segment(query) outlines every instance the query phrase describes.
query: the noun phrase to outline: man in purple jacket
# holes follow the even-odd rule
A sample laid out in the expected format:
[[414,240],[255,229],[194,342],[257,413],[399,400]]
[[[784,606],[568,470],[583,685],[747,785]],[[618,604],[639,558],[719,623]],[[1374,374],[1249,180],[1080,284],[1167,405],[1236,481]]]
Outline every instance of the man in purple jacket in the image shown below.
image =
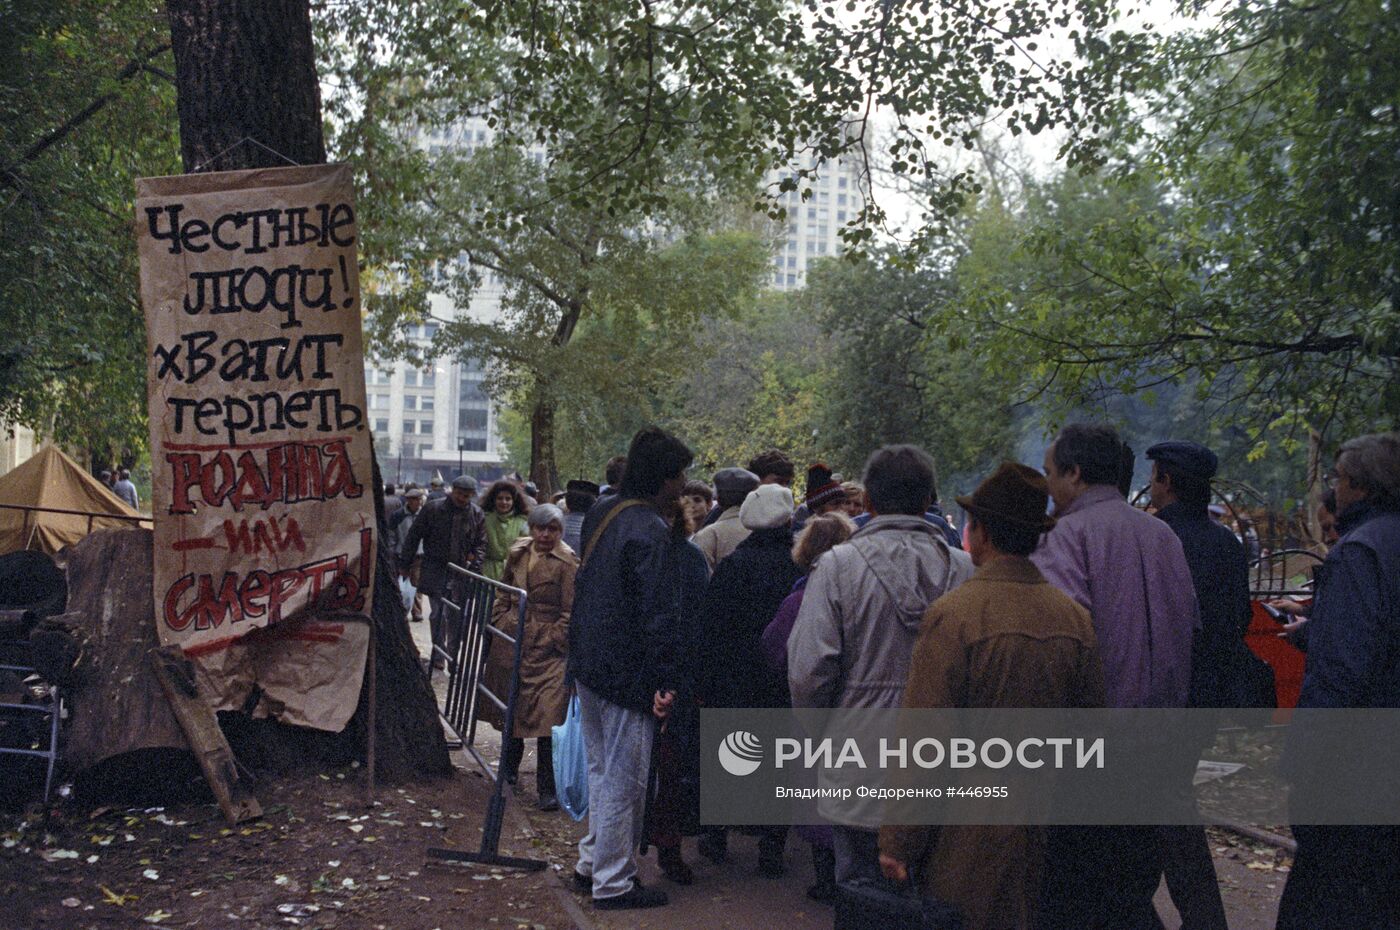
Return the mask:
[[[1108,708],[1166,708],[1187,706],[1193,636],[1200,620],[1191,574],[1180,541],[1167,524],[1129,505],[1118,490],[1124,448],[1115,430],[1110,426],[1076,424],[1065,427],[1045,454],[1045,469],[1057,521],[1031,558],[1048,580],[1090,611],[1104,667]],[[1152,901],[1163,866],[1153,827],[1068,828],[1058,829],[1052,843],[1044,896],[1052,911],[1045,918],[1045,927],[1158,927]]]

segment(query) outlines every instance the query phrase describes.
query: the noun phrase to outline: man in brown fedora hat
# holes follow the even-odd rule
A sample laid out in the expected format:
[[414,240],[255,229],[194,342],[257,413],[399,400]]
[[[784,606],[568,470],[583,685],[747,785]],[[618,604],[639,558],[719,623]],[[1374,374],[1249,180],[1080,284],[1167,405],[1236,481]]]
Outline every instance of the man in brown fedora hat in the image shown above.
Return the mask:
[[[1104,704],[1103,670],[1089,612],[1047,581],[1028,557],[1054,520],[1046,515],[1048,492],[1045,478],[1027,466],[1006,462],[970,496],[956,499],[968,514],[968,550],[978,570],[971,579],[929,606],[915,647],[903,701],[905,708],[971,707],[976,708],[1098,707]],[[913,868],[927,893],[956,905],[965,914],[967,930],[1033,925],[1046,847],[1044,827],[947,825],[943,826],[885,826],[880,833],[881,867],[887,877],[904,882]]]

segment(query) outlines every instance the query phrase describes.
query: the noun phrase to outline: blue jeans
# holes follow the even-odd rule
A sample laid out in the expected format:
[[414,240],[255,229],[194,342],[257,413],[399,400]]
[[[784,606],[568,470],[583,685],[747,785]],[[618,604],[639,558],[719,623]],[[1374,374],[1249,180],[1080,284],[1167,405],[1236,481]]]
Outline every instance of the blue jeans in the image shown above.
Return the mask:
[[579,843],[578,874],[592,877],[594,899],[604,899],[628,893],[637,872],[637,852],[643,838],[644,812],[652,747],[658,724],[652,714],[621,707],[595,694],[582,683],[577,683],[581,724],[587,757],[589,794],[588,833]]

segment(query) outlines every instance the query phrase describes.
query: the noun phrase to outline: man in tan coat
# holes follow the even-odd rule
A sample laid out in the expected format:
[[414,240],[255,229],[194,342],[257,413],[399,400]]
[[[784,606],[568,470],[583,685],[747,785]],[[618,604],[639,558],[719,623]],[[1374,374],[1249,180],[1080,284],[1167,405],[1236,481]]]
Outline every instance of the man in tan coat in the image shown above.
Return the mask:
[[[1027,557],[1054,520],[1046,515],[1048,493],[1045,477],[1025,466],[1006,462],[969,497],[957,501],[969,513],[968,549],[978,570],[972,578],[928,607],[915,648],[903,700],[905,708],[1024,708],[1095,707],[1104,705],[1103,671],[1089,612],[1047,582]],[[966,919],[966,930],[1023,930],[1033,925],[1045,850],[1045,828],[1025,826],[888,826],[879,831],[881,869],[890,880],[907,881],[912,871],[924,891],[961,909]]]
[[696,531],[691,539],[704,555],[711,575],[722,560],[727,558],[750,533],[740,520],[740,508],[749,493],[759,486],[758,476],[742,468],[732,467],[715,472],[714,479],[718,500],[718,517],[714,522]]

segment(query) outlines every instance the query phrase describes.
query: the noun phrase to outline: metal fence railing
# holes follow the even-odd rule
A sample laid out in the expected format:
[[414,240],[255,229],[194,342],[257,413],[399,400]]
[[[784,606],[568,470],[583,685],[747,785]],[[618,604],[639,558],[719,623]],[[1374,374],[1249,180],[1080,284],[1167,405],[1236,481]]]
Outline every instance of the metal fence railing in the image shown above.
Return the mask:
[[33,514],[51,514],[86,518],[86,534],[92,534],[95,520],[112,520],[131,524],[136,527],[148,527],[153,525],[151,517],[136,515],[105,513],[31,505],[10,504],[0,503],[0,509],[21,511],[23,515],[20,535],[23,541],[23,549],[29,548],[39,528],[38,522],[33,518]]
[[[38,758],[46,766],[43,798],[46,818],[59,752],[60,728],[63,715],[63,697],[57,685],[44,682],[40,686],[41,696],[31,701],[10,701],[0,694],[0,715],[6,718],[5,736],[0,737],[0,754]],[[28,641],[20,640],[0,640],[0,673],[5,673],[18,682],[21,692],[30,691],[29,682],[36,673]],[[44,718],[42,734],[29,724],[37,718]],[[8,739],[9,731],[14,731],[20,738],[16,740]]]
[[[520,682],[520,668],[527,611],[527,594],[523,589],[512,587],[452,564],[449,568],[449,590],[460,602],[447,598],[447,620],[444,646],[433,645],[434,658],[444,658],[449,679],[441,713],[445,724],[494,783],[478,852],[430,847],[428,857],[442,860],[479,863],[535,871],[545,868],[545,861],[499,855],[498,848],[505,807],[505,774],[502,770],[506,741],[513,732]],[[500,711],[503,718],[501,753],[494,769],[476,745],[476,725],[483,701],[488,701]],[[498,695],[489,688],[484,677],[487,658],[492,648],[512,649],[512,667],[508,695]],[[518,601],[517,617],[513,636],[491,624],[495,596],[500,592],[510,592]]]
[[1257,600],[1299,596],[1311,597],[1314,574],[1323,559],[1316,552],[1304,549],[1284,549],[1273,551],[1254,560],[1250,565],[1250,586],[1252,597]]

